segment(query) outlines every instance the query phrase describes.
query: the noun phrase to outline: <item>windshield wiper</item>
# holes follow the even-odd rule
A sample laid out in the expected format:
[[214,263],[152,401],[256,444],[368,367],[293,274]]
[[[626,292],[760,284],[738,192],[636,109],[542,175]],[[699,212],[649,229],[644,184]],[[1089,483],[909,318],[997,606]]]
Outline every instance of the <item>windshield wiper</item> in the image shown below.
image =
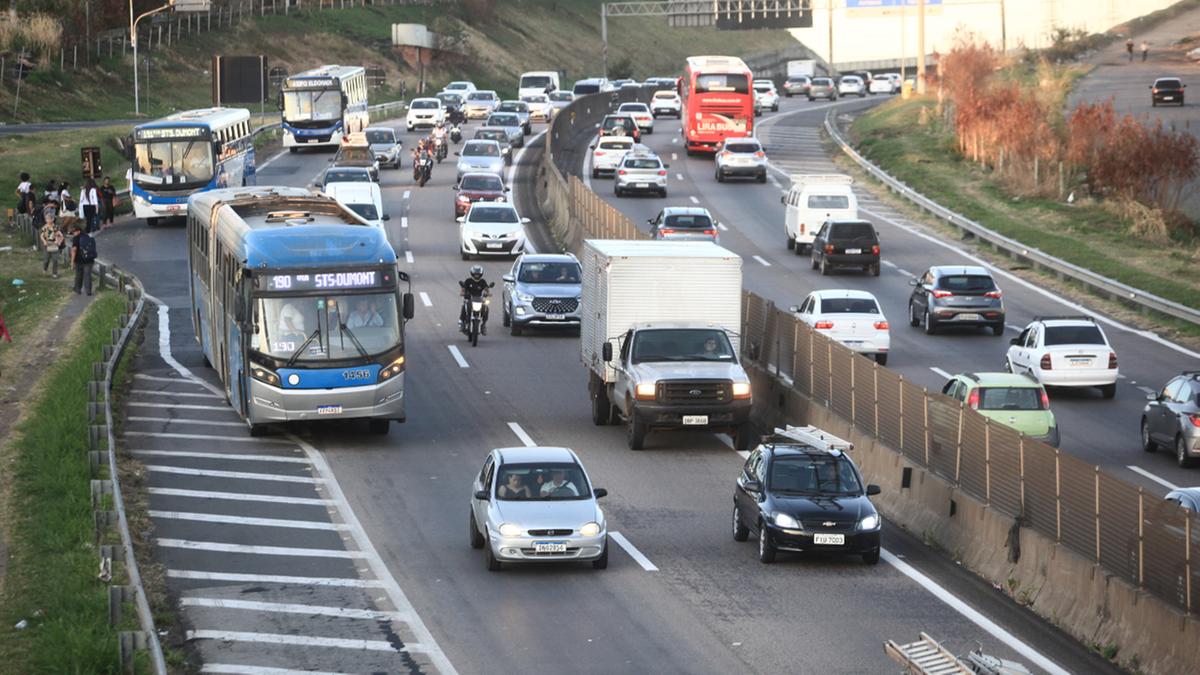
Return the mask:
[[291,367],[299,357],[307,346],[316,338],[320,336],[320,329],[318,326],[307,338],[289,358],[284,367]]
[[362,345],[350,328],[349,329],[345,323],[338,323],[339,327],[344,334],[350,337],[357,350],[358,350],[361,356],[365,358],[369,358],[369,354]]

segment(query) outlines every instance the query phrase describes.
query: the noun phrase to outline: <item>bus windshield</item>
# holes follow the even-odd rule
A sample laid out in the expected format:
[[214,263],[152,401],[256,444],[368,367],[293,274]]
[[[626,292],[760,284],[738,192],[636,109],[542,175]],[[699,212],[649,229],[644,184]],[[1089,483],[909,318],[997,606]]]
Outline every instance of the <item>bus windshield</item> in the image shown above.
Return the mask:
[[255,330],[251,338],[251,349],[271,357],[311,364],[331,360],[361,358],[381,353],[399,346],[401,333],[395,292],[335,296],[329,295],[294,297],[264,297],[257,299],[254,314]]
[[340,119],[342,115],[342,104],[340,90],[336,89],[326,89],[322,90],[297,90],[284,92],[284,119],[290,121],[321,120],[333,120]]
[[213,178],[213,160],[210,141],[204,139],[180,140],[141,142],[135,143],[135,161],[133,177],[138,183],[154,185],[168,185],[176,187],[204,185]]

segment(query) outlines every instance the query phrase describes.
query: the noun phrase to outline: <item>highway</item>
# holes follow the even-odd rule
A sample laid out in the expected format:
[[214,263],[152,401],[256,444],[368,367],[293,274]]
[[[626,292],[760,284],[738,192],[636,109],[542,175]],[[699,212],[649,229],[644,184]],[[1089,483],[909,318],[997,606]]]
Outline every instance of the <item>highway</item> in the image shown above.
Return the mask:
[[[413,186],[407,167],[382,174],[389,237],[413,277],[418,316],[409,324],[408,422],[381,438],[353,423],[291,427],[292,435],[252,439],[213,393],[214,376],[205,368],[191,332],[186,284],[186,238],[181,224],[154,228],[127,220],[101,237],[101,254],[135,273],[165,308],[150,324],[139,360],[123,432],[124,446],[142,451],[158,547],[154,557],[166,567],[172,595],[180,599],[187,637],[210,672],[252,672],[248,667],[378,672],[503,672],[542,668],[590,673],[749,672],[852,673],[892,671],[881,642],[929,632],[960,654],[980,642],[985,650],[1051,672],[1115,672],[1106,662],[908,534],[884,524],[885,563],[867,567],[855,558],[795,558],[766,567],[728,534],[729,501],[742,458],[713,435],[654,435],[646,452],[630,453],[621,428],[592,426],[576,336],[542,332],[516,339],[502,330],[495,312],[490,333],[473,349],[457,331],[457,283],[469,265],[459,259],[452,213],[452,164],[440,165],[426,188]],[[609,497],[602,501],[615,547],[609,568],[535,566],[491,573],[467,542],[467,504],[471,480],[489,449],[526,443],[572,446]],[[714,185],[704,160],[675,160],[671,200],[619,200],[620,206],[643,221],[665,203],[688,203],[694,195],[729,224],[723,242],[745,256],[749,287],[786,303],[819,281],[783,248],[776,186]],[[935,385],[930,364],[952,371],[995,361],[1004,341],[980,335],[925,337],[897,325],[895,365],[912,378]],[[804,147],[821,112],[780,115],[767,141],[776,162],[820,161],[822,153]],[[329,154],[277,155],[259,174],[259,184],[307,185],[326,164]],[[514,195],[540,251],[547,247],[528,183],[541,141],[521,155]],[[883,229],[885,259],[914,271],[935,247],[898,229]],[[889,266],[881,279],[838,277],[836,282],[875,289],[895,322],[903,276]],[[510,262],[483,262],[488,279],[498,281]],[[669,154],[673,133],[659,131],[649,141]],[[1114,409],[1140,396],[1131,383],[1120,391]],[[1071,402],[1081,409],[1108,404],[1097,398]],[[1028,292],[1039,311],[1062,311]],[[972,609],[964,616],[945,602],[956,598]],[[1164,348],[1156,368],[1177,368]],[[1168,476],[1164,457],[1153,467]]]

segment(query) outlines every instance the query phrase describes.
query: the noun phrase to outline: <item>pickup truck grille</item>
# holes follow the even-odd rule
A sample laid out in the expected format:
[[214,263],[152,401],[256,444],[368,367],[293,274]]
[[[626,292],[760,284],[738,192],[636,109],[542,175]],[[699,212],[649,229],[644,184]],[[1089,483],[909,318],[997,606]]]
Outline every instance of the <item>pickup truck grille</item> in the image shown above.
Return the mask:
[[533,309],[537,312],[545,314],[565,314],[575,312],[578,307],[578,301],[574,298],[546,298],[538,297],[533,300],[532,305]]
[[658,383],[658,401],[672,403],[723,403],[731,400],[731,382],[727,380],[676,380]]

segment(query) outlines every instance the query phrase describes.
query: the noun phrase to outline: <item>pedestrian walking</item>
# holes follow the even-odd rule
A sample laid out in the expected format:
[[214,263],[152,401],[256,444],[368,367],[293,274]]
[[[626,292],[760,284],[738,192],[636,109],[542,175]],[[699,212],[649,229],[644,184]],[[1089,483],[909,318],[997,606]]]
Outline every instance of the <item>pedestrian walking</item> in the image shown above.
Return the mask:
[[59,185],[58,204],[60,217],[69,213],[77,213],[78,209],[78,204],[71,195],[69,182],[65,181],[61,181]]
[[72,228],[71,263],[75,273],[74,280],[74,292],[78,295],[84,290],[88,296],[92,296],[92,276],[94,264],[97,256],[96,240],[84,230],[81,222],[76,220]]
[[53,212],[49,212],[40,233],[40,237],[43,248],[43,273],[51,273],[55,279],[59,276],[58,270],[61,250],[65,244],[65,239],[63,234],[56,225]]
[[56,202],[59,200],[60,194],[58,184],[54,179],[49,179],[45,187],[43,194],[43,199],[50,197],[53,197]]
[[109,177],[105,176],[99,189],[101,208],[101,229],[105,229],[114,222],[115,213],[115,209],[120,203],[115,186],[113,186]]
[[17,210],[19,214],[27,214],[31,212],[33,204],[32,184],[30,179],[30,175],[26,172],[21,172],[19,176],[19,183],[16,189],[16,194],[18,198],[18,205]]
[[1134,42],[1132,38],[1128,38],[1125,43],[1126,48],[1129,62],[1132,63],[1134,56]]
[[1148,42],[1143,40],[1140,45],[1140,49],[1142,58],[1142,62],[1146,62],[1147,60],[1149,48]]
[[79,201],[87,233],[91,234],[95,232],[99,229],[100,212],[100,200],[97,185],[93,179],[87,179],[80,192]]

